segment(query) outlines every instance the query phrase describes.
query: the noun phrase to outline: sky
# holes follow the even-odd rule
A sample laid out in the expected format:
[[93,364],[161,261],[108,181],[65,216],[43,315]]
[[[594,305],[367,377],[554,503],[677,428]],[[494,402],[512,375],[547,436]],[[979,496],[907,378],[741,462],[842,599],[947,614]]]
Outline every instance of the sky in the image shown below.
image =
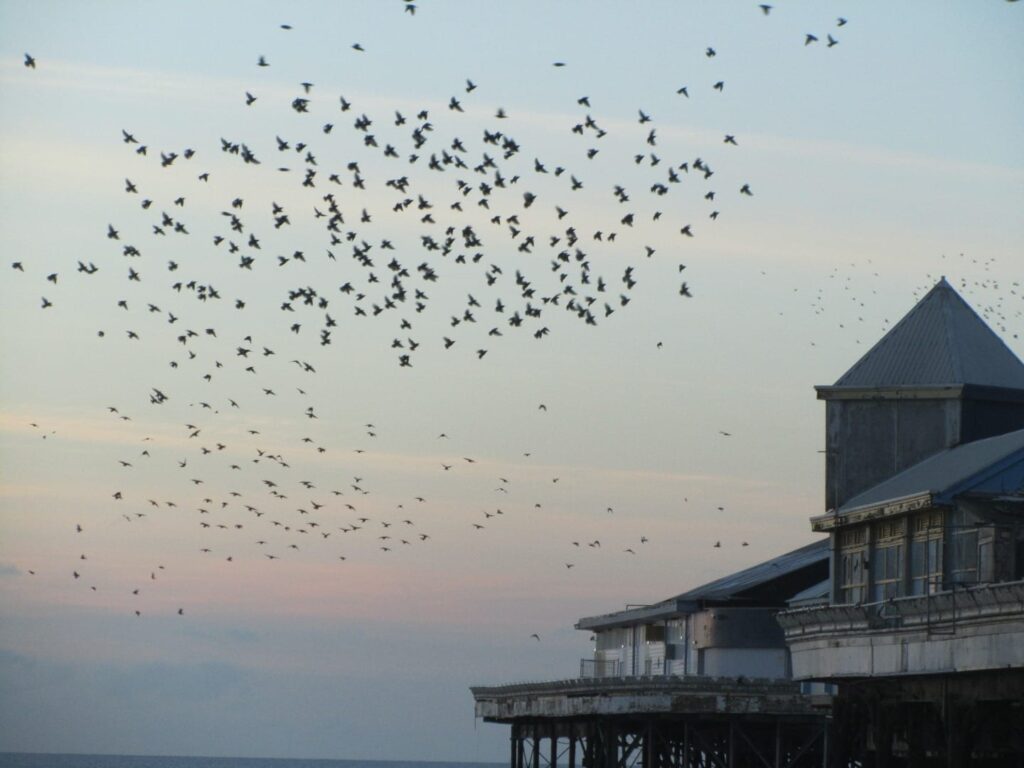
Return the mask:
[[1022,324],[1024,11],[1017,2],[775,2],[766,15],[756,2],[213,2],[2,2],[0,6],[0,620],[0,751],[502,761],[508,728],[474,720],[469,686],[574,677],[593,647],[576,619],[664,598],[813,541],[807,518],[823,512],[823,409],[812,386],[833,383],[944,274],[1019,356]]

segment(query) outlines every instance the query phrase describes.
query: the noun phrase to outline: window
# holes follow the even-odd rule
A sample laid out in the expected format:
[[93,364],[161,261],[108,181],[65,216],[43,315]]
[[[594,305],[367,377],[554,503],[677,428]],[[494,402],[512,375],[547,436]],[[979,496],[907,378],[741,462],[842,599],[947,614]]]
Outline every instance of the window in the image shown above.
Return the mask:
[[863,602],[866,593],[867,571],[865,567],[865,550],[862,548],[850,551],[843,551],[840,556],[840,589],[839,598],[841,603],[853,604]]
[[911,595],[922,595],[939,591],[942,587],[943,560],[942,527],[942,514],[933,512],[916,515],[913,519],[913,536],[910,553],[911,585]]
[[865,567],[866,553],[866,526],[843,529],[838,534],[840,549],[837,564],[837,575],[839,583],[838,599],[840,603],[852,604],[863,602],[866,596],[867,578],[867,571]]
[[596,647],[597,651],[615,650],[619,649],[625,644],[627,636],[627,630],[623,628],[615,628],[596,633]]
[[864,566],[864,550],[860,549],[855,551],[843,552],[841,556],[841,571],[842,577],[841,582],[840,599],[841,603],[859,603],[863,601],[864,594],[866,587],[866,570]]
[[950,579],[953,585],[972,584],[978,582],[978,530],[974,523],[974,517],[961,510],[950,515]]
[[881,602],[904,594],[904,568],[906,519],[896,519],[877,522],[874,529],[876,546],[871,557],[872,597],[873,602]]
[[669,622],[670,640],[671,643],[685,643],[687,639],[686,624],[688,619],[684,618],[674,619]]
[[876,548],[871,565],[873,588],[873,601],[878,602],[903,595],[904,546],[901,542],[880,545]]

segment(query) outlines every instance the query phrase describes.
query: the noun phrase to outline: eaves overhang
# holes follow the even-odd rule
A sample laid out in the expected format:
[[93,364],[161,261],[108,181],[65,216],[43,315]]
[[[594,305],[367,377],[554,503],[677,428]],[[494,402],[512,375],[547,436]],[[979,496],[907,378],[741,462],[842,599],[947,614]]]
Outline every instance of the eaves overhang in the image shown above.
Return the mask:
[[905,514],[911,512],[936,506],[937,500],[931,490],[885,501],[843,510],[841,512],[833,511],[810,519],[812,530],[816,532],[825,532],[873,519]]
[[693,613],[699,609],[698,602],[686,600],[673,600],[654,605],[635,608],[603,615],[582,618],[577,621],[575,628],[581,630],[597,630],[651,623],[658,621],[662,621]]
[[959,399],[963,394],[966,386],[962,384],[914,386],[913,385],[873,387],[853,386],[819,385],[814,387],[819,400],[831,400],[835,399],[850,400],[933,399]]
[[885,386],[874,386],[815,385],[818,400],[913,400],[964,399],[1009,402],[1024,402],[1024,390],[1015,388],[965,383],[957,384],[944,384]]

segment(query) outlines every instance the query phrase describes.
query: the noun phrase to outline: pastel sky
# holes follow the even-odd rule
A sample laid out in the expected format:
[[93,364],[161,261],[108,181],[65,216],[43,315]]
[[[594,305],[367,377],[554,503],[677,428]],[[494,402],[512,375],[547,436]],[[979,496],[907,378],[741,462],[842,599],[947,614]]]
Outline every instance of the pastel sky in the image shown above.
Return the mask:
[[[343,2],[2,2],[0,6],[0,631],[0,751],[460,760],[504,760],[507,729],[474,721],[469,685],[574,677],[592,647],[577,618],[657,600],[812,541],[808,518],[823,511],[822,408],[811,387],[835,381],[944,274],[1017,354],[1022,355],[1024,204],[1024,9],[1004,0],[899,3],[778,0],[766,16],[756,2],[452,2],[439,0]],[[484,142],[485,130],[513,139],[519,152]],[[258,166],[222,149],[222,142],[252,150]],[[397,277],[410,296],[385,306]],[[342,220],[330,242],[330,192]],[[595,325],[565,308],[589,305]]]

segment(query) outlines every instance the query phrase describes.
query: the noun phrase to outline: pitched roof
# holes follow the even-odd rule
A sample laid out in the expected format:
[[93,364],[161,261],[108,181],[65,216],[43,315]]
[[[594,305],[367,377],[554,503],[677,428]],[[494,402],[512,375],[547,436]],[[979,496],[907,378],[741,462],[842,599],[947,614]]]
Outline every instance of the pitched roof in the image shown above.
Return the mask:
[[835,387],[885,387],[971,384],[1024,390],[1024,364],[970,307],[943,277],[902,319],[835,383]]
[[820,539],[797,549],[677,595],[674,600],[679,601],[720,600],[743,599],[754,589],[827,558],[830,542],[826,539]]
[[[575,626],[580,629],[593,629],[654,621],[694,612],[701,604],[711,602],[718,603],[733,602],[750,604],[756,602],[762,602],[769,605],[781,602],[828,575],[829,540],[826,538],[695,588],[655,604],[598,616],[581,618]],[[821,573],[808,572],[804,577],[799,574],[805,569],[814,570],[817,565]]]
[[831,588],[831,579],[825,579],[802,591],[790,598],[787,603],[790,608],[803,607],[816,604],[828,604]]
[[1001,435],[958,445],[938,453],[848,500],[838,511],[839,515],[889,504],[896,501],[929,494],[933,503],[948,503],[954,496],[970,491],[997,494],[1020,492],[1024,482],[1024,429]]

